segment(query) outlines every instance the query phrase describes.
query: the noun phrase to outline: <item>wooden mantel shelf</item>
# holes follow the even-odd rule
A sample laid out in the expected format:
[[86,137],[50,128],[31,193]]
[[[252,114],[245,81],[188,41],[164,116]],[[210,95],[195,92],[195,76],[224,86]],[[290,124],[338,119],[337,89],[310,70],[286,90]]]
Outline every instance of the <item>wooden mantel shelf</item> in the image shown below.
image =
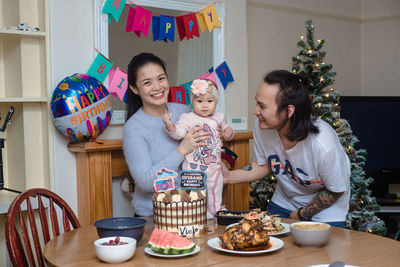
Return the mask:
[[[76,153],[77,175],[78,203],[78,214],[79,220],[82,225],[86,225],[91,224],[97,220],[113,216],[112,209],[112,177],[120,176],[129,171],[124,158],[122,150],[122,140],[104,140],[103,143],[90,142],[68,143],[68,150]],[[228,209],[235,210],[249,210],[249,184],[236,184],[234,185],[228,185],[226,190],[224,190],[224,203]],[[236,169],[246,166],[249,162],[249,142],[253,137],[252,132],[237,132],[232,140],[224,144],[238,155],[235,165]]]

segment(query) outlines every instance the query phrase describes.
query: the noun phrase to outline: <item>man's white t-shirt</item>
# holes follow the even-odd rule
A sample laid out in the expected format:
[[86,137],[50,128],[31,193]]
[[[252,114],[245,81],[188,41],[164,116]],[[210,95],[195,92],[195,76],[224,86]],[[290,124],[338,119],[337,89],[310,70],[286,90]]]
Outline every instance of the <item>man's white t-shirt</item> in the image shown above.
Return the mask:
[[331,206],[314,215],[312,221],[326,222],[345,221],[349,206],[350,192],[350,162],[344,150],[334,129],[327,123],[321,119],[317,119],[314,124],[319,128],[319,134],[310,133],[307,138],[297,143],[293,148],[286,150],[283,147],[279,136],[277,130],[261,130],[259,126],[259,122],[256,118],[253,131],[254,137],[255,160],[259,166],[268,163],[274,175],[278,179],[277,187],[271,201],[284,208],[293,211],[305,206],[310,202],[317,192],[324,188],[334,192],[344,192],[344,194]]

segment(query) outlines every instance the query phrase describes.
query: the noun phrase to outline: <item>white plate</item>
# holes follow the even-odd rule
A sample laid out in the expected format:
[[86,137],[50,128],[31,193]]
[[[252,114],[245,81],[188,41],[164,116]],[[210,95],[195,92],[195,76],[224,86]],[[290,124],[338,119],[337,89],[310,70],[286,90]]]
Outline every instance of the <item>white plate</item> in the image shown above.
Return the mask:
[[192,252],[184,254],[172,255],[159,253],[152,250],[151,248],[147,247],[144,249],[145,253],[150,255],[152,256],[168,258],[172,258],[183,257],[195,254],[199,252],[200,251],[200,247],[196,245],[195,249]]
[[[291,231],[290,229],[290,225],[286,223],[281,223],[281,225],[285,228],[280,232],[268,234],[270,236],[276,236],[285,234],[290,232]],[[226,229],[227,229],[233,226],[239,224],[237,223],[233,223],[235,224],[231,224],[226,227]]]
[[234,254],[245,254],[249,255],[254,254],[258,254],[271,252],[279,249],[283,247],[284,246],[284,242],[283,241],[279,239],[274,237],[270,237],[270,242],[272,242],[272,247],[268,249],[264,250],[250,251],[239,251],[226,249],[222,248],[222,243],[218,237],[214,237],[216,238],[209,239],[207,242],[208,246],[209,246],[217,250]]

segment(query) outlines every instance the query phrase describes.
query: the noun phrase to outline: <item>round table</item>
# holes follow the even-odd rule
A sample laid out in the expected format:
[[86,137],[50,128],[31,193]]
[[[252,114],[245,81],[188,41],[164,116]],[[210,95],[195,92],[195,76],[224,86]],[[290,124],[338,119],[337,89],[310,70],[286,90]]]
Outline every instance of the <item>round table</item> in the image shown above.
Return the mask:
[[[145,227],[144,237],[138,242],[135,254],[130,260],[117,266],[154,266],[158,265],[167,266],[183,266],[187,265],[198,266],[227,266],[231,265],[276,266],[305,266],[331,263],[335,261],[342,261],[349,265],[366,266],[400,266],[400,242],[387,238],[367,233],[334,227],[332,227],[328,244],[322,247],[315,248],[301,247],[294,244],[290,234],[276,237],[284,241],[284,246],[279,250],[268,253],[249,256],[224,253],[208,247],[207,240],[216,237],[219,233],[223,233],[225,226],[218,226],[215,219],[209,220],[208,224],[215,231],[204,237],[192,239],[201,249],[200,253],[180,258],[161,258],[147,255],[144,251],[150,235],[154,227],[151,217],[144,217],[148,222]],[[51,266],[64,266],[68,265],[81,266],[106,266],[108,263],[101,262],[96,256],[93,243],[98,237],[95,226],[89,225],[63,234],[49,241],[44,248],[44,256],[47,263]],[[291,221],[283,219],[283,223]]]

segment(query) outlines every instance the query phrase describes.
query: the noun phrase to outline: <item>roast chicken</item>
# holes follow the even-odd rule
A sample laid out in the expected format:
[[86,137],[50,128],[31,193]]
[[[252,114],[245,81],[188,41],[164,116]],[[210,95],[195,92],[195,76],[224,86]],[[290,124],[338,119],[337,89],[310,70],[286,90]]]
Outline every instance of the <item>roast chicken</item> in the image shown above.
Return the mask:
[[232,250],[255,250],[266,249],[269,245],[269,237],[267,233],[263,228],[263,224],[261,220],[257,219],[255,220],[251,220],[243,219],[237,224],[225,230],[224,234],[219,236],[224,248]]

